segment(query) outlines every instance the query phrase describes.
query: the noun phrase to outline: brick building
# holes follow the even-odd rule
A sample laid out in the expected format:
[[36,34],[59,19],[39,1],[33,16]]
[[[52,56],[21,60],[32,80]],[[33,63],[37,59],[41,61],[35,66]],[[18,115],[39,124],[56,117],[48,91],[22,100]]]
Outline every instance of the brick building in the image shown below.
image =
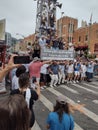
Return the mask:
[[92,54],[94,54],[98,55],[98,23],[95,23],[87,25],[86,21],[82,21],[82,25],[79,29],[78,26],[78,21],[77,19],[66,16],[63,17],[58,20],[57,21],[57,33],[58,37],[63,37],[65,41],[65,44],[71,43],[70,42],[74,44],[75,48],[79,49],[77,50],[82,50],[82,49],[84,50],[89,48],[89,52]]
[[78,27],[78,20],[77,19],[66,16],[63,17],[58,20],[57,21],[57,33],[58,37],[63,37],[64,38],[66,43],[74,42],[73,41],[73,35],[75,31]]
[[23,38],[25,39],[21,39],[19,43],[15,45],[17,46],[15,47],[16,49],[16,51],[26,51],[27,49],[27,47],[31,47],[32,50],[32,45],[34,41],[35,37],[35,34],[31,34],[33,35],[28,35],[30,36]]
[[98,23],[92,23],[94,24],[90,24],[80,28],[79,27],[76,31],[75,29],[74,36],[74,43],[76,47],[80,47],[80,48],[84,47],[88,47],[91,54],[97,54],[98,56]]

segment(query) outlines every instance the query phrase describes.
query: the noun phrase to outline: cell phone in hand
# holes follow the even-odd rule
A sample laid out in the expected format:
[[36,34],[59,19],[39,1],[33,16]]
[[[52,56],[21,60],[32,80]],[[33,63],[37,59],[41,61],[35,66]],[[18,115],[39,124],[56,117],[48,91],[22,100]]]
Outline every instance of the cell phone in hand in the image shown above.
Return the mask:
[[2,62],[0,60],[0,67],[2,67]]
[[15,56],[14,59],[14,64],[29,64],[30,62],[30,57],[28,56]]

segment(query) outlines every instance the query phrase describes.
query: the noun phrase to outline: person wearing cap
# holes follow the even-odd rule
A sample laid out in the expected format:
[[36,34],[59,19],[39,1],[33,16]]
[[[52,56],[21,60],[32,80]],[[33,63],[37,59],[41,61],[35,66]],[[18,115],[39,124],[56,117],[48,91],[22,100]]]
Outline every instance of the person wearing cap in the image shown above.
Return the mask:
[[74,120],[71,114],[70,115],[69,104],[68,105],[67,100],[65,96],[61,95],[57,97],[56,102],[56,106],[55,104],[53,112],[50,112],[47,119],[47,127],[46,125],[47,129],[54,130],[74,130]]
[[91,82],[92,77],[93,79],[94,67],[94,63],[95,62],[91,61],[89,62],[88,62],[87,67],[87,71],[86,74],[88,83],[89,82]]
[[48,63],[52,61],[42,61],[44,62],[40,61],[41,60],[37,57],[36,56],[30,64],[29,67],[30,78],[32,79],[33,77],[36,78],[36,79],[39,84],[40,78],[40,70],[43,65]]
[[40,48],[45,49],[46,47],[46,39],[44,35],[43,34],[39,40],[39,42]]
[[56,60],[54,60],[51,65],[50,65],[48,70],[50,74],[51,79],[50,86],[52,88],[57,86],[58,80],[58,74],[60,71],[58,63]]

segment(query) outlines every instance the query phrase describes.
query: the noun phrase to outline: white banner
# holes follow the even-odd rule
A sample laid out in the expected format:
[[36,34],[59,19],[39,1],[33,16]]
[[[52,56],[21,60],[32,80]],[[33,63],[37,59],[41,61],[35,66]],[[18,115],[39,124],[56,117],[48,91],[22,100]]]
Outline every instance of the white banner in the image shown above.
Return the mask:
[[41,59],[44,60],[74,60],[74,52],[73,51],[63,50],[56,50],[46,49],[42,49],[41,52]]

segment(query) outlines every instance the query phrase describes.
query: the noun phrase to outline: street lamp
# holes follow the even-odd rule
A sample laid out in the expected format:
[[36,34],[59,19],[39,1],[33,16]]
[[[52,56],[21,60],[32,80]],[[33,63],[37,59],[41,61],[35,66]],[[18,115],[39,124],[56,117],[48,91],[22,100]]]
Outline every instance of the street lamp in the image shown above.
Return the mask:
[[25,38],[25,36],[19,33],[16,33],[16,35],[20,36],[24,38]]

